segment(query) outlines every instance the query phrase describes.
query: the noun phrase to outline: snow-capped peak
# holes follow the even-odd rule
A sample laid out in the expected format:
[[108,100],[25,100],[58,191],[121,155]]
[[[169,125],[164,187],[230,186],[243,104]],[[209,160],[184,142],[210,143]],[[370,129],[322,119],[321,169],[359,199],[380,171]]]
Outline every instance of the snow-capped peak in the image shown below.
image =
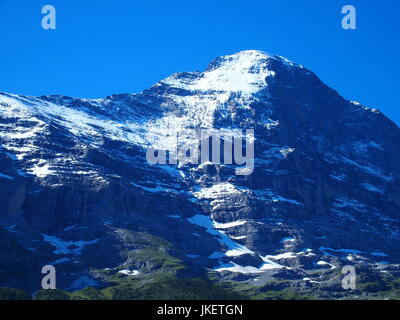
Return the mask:
[[274,76],[275,72],[270,69],[269,63],[271,59],[280,61],[286,65],[291,66],[296,65],[285,58],[268,54],[264,52],[256,50],[245,50],[232,55],[222,56],[217,58],[212,61],[206,71],[202,73],[191,74],[183,73],[178,73],[162,81],[162,83],[179,88],[196,91],[224,91],[231,92],[254,93],[259,91],[268,85],[268,78]]

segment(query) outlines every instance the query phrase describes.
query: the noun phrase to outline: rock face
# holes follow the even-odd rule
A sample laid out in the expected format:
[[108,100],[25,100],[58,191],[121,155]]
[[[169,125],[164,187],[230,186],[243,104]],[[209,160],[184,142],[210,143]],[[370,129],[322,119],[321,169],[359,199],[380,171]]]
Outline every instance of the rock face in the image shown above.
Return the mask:
[[[336,268],[344,264],[369,265],[388,269],[399,262],[400,219],[400,129],[380,112],[344,99],[335,91],[323,84],[313,72],[282,57],[251,50],[215,59],[204,72],[177,73],[138,94],[121,94],[95,100],[56,96],[31,97],[0,93],[0,285],[24,288],[35,292],[40,285],[41,266],[55,264],[62,275],[58,286],[70,290],[97,284],[102,280],[89,277],[89,269],[121,269],[127,264],[136,266],[143,274],[160,267],[145,261],[136,261],[129,253],[147,246],[161,247],[154,241],[139,239],[129,232],[149,234],[168,243],[168,252],[185,262],[190,274],[212,269],[224,278],[234,272],[260,278],[285,273],[286,277],[301,278],[307,273]],[[172,129],[181,132],[188,128],[225,129],[254,129],[255,145],[254,172],[249,175],[237,175],[232,165],[207,163],[199,164],[161,165],[148,163],[145,151],[152,145],[169,144],[164,132]]]

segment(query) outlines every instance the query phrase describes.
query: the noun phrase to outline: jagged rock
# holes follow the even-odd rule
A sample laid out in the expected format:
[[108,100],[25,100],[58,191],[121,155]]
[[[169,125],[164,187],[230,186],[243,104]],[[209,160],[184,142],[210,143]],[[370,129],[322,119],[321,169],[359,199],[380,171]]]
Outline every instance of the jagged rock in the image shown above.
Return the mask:
[[[30,97],[5,93],[0,93],[0,234],[4,248],[0,256],[2,270],[0,285],[16,286],[35,291],[40,284],[40,266],[55,262],[65,276],[60,282],[62,288],[68,288],[91,268],[116,268],[126,262],[136,263],[129,253],[142,247],[174,252],[191,268],[223,269],[222,273],[239,272],[252,276],[279,277],[301,280],[307,270],[327,268],[317,261],[373,264],[385,262],[389,266],[399,261],[400,153],[400,129],[379,111],[344,99],[335,91],[324,84],[311,71],[284,58],[252,50],[214,59],[205,72],[177,73],[138,94],[121,94],[95,100],[56,96]],[[255,169],[250,176],[236,176],[234,166],[220,164],[176,165],[151,165],[146,159],[146,149],[153,144],[166,143],[166,132],[172,128],[180,132],[186,128],[255,129]],[[170,245],[123,236],[117,228],[156,236]],[[152,271],[157,264],[140,261],[138,267]],[[10,272],[17,260],[19,264],[17,273]]]

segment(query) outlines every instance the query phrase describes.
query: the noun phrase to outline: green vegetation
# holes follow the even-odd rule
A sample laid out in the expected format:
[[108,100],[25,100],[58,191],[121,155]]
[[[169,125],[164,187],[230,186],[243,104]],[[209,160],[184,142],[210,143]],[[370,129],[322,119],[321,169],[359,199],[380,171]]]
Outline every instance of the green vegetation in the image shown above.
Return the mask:
[[[114,269],[91,269],[90,274],[105,286],[101,288],[88,287],[74,292],[68,292],[56,289],[52,290],[40,290],[34,295],[33,300],[181,300],[228,300],[233,299],[276,300],[353,299],[400,299],[400,279],[398,272],[381,270],[373,268],[365,268],[357,271],[357,289],[350,291],[342,290],[340,283],[342,276],[339,268],[331,271],[325,271],[322,277],[320,273],[312,274],[325,284],[330,281],[329,287],[325,285],[311,284],[298,279],[281,279],[277,278],[266,281],[255,282],[252,278],[229,276],[222,280],[220,274],[215,272],[194,273],[193,269],[188,268],[184,261],[178,258],[183,255],[175,251],[167,241],[144,232],[136,232],[118,228],[118,236],[121,242],[117,251],[123,255],[125,263]],[[0,300],[24,300],[33,298],[26,292],[18,289],[0,288]],[[139,275],[128,275],[117,272],[123,269],[140,270]],[[16,275],[24,272],[24,270],[17,269],[9,271]],[[21,250],[14,242],[10,242],[6,245]],[[0,240],[5,235],[0,232]]]
[[292,288],[285,288],[285,289],[277,291],[278,290],[270,290],[259,294],[252,297],[252,299],[257,300],[314,300],[318,299],[318,297],[310,292],[306,292],[296,291]]
[[194,279],[179,279],[166,274],[164,278],[157,281],[149,282],[139,287],[130,284],[118,286],[112,289],[112,299],[117,300],[127,300],[131,299],[150,300],[160,300],[164,299],[169,300],[176,300],[180,299],[185,300],[200,300],[198,299],[208,300],[244,299],[244,297],[236,293],[228,291],[213,283],[210,280],[202,278]]
[[368,270],[368,272],[357,272],[357,292],[361,295],[363,295],[371,298],[384,299],[400,300],[400,279],[392,274],[375,271]]
[[[159,271],[148,274],[143,274],[139,276],[128,276],[116,273],[110,275],[109,279],[112,280],[106,288],[95,288],[89,287],[73,292],[67,292],[60,290],[40,290],[34,296],[33,300],[170,300],[238,300],[242,299],[265,300],[305,300],[328,299],[391,299],[396,300],[400,299],[400,279],[393,275],[378,272],[374,273],[366,272],[359,272],[357,282],[357,290],[351,291],[345,291],[338,287],[334,290],[312,287],[298,286],[297,280],[272,280],[261,286],[251,285],[247,282],[227,281],[218,282],[215,278],[211,281],[212,275],[197,278],[183,279],[172,273]],[[25,300],[33,298],[23,290],[10,288],[0,288],[0,300]]]
[[221,284],[224,288],[232,290],[237,293],[250,299],[255,300],[312,300],[321,299],[318,293],[303,287],[295,287],[296,281],[284,280],[275,279],[268,282],[261,286],[250,285],[249,283],[240,283],[230,280],[231,281],[226,281]]
[[90,287],[88,287],[81,290],[71,293],[69,293],[71,299],[74,300],[106,300],[107,298],[99,289]]
[[135,259],[135,262],[139,264],[145,265],[153,269],[167,269],[175,271],[181,270],[187,268],[184,264],[180,259],[173,257],[164,251],[153,249],[143,249],[138,251],[130,253],[129,256]]
[[41,289],[41,290],[37,292],[34,296],[34,300],[68,300],[70,299],[70,295],[67,293],[61,290],[57,289],[53,289],[45,290]]
[[31,296],[26,292],[20,289],[17,289],[5,287],[0,287],[0,300],[30,300],[31,298]]

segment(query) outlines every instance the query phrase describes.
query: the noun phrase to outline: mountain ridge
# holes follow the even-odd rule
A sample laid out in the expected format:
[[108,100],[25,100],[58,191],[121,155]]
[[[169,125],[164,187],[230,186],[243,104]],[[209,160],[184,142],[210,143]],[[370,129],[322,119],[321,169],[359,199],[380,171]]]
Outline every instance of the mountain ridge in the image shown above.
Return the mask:
[[[317,287],[319,282],[330,286],[329,276],[345,264],[369,267],[393,273],[399,261],[398,242],[400,235],[400,174],[398,164],[400,153],[396,148],[400,140],[400,129],[380,112],[346,100],[319,80],[314,73],[281,57],[251,50],[215,59],[204,72],[174,74],[138,94],[119,94],[100,99],[79,99],[61,96],[29,97],[0,93],[0,186],[2,193],[0,226],[3,236],[19,248],[15,256],[21,260],[25,276],[9,276],[7,271],[0,276],[0,284],[36,291],[40,283],[39,266],[55,262],[63,277],[59,282],[63,289],[99,285],[107,278],[98,274],[105,270],[113,277],[123,270],[137,270],[144,278],[161,269],[178,274],[183,272],[149,264],[140,257],[150,249],[157,256],[161,254],[151,241],[142,241],[143,233],[163,239],[162,250],[181,260],[186,269],[185,274],[214,274],[220,280],[245,278],[236,282],[242,286],[262,285],[273,279],[296,279],[300,285]],[[252,176],[235,176],[232,166],[212,163],[178,166],[148,164],[145,149],[154,144],[170,147],[165,134],[170,130],[181,131],[188,128],[229,129],[255,129],[255,167]],[[9,257],[2,255],[1,265],[11,268]]]

